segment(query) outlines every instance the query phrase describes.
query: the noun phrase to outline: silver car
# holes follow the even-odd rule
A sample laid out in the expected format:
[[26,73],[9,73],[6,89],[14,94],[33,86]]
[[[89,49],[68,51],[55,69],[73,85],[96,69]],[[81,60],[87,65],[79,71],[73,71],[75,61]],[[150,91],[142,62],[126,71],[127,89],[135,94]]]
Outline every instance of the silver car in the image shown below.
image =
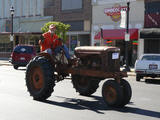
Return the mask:
[[140,58],[139,60],[136,60],[135,67],[136,77],[136,81],[141,81],[139,80],[144,78],[142,77],[150,77],[154,78],[156,77],[160,77],[160,54],[143,54]]

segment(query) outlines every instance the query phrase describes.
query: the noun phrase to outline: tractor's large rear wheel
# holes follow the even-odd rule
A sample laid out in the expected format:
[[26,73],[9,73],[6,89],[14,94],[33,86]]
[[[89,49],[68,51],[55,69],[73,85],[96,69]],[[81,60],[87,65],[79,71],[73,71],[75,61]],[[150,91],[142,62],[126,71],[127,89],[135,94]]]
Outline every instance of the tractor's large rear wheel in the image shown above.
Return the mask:
[[76,75],[72,75],[72,80],[73,86],[76,90],[76,91],[80,93],[80,95],[89,96],[94,93],[95,93],[97,89],[99,86],[99,84],[100,80],[92,77],[84,76]]
[[53,87],[55,86],[54,77],[54,70],[52,66],[48,60],[46,58],[42,57],[36,57],[35,59],[31,60],[29,64],[27,65],[26,74],[26,84],[29,92],[32,97],[33,95],[33,99],[37,100],[42,101],[46,99],[51,96],[51,94],[53,91]]

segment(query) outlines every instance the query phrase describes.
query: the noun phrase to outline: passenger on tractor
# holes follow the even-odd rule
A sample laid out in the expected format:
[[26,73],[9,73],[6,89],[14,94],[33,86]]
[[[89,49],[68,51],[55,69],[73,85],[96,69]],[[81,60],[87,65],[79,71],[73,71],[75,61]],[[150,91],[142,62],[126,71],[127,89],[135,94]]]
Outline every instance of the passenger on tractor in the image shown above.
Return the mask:
[[62,40],[59,38],[58,37],[55,33],[56,29],[56,26],[53,24],[52,23],[49,27],[49,31],[43,34],[42,35],[40,40],[39,41],[41,52],[44,51],[42,52],[46,52],[48,53],[52,56],[54,54],[56,55],[61,52],[61,49],[65,50],[64,51],[64,53],[67,59],[68,59],[68,63],[70,64],[71,59],[69,53],[69,51],[66,45],[63,45]]

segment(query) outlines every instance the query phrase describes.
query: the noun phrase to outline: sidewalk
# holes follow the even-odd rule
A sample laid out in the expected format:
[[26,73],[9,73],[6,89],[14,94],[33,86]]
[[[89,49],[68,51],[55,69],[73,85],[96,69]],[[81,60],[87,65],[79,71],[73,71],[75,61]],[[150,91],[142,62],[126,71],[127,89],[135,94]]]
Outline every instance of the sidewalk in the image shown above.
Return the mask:
[[[12,64],[10,63],[8,58],[0,58],[0,66],[12,66]],[[126,73],[129,75],[127,76],[135,76],[136,75],[134,69],[135,68],[130,68],[131,71]],[[121,70],[123,69],[122,67]]]
[[130,68],[130,72],[127,72],[127,75],[130,76],[136,76],[135,69],[134,68]]
[[10,63],[8,58],[0,58],[0,67],[2,65],[11,66],[13,64]]

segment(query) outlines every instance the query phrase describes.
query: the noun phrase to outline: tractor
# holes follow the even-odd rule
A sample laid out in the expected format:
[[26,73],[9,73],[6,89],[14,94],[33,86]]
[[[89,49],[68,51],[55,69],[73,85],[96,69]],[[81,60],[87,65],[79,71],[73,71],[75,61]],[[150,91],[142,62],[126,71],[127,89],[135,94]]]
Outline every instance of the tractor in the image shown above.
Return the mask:
[[120,49],[116,47],[98,46],[83,46],[79,47],[76,47],[74,53],[74,57],[71,62],[71,64],[69,64],[65,56],[63,48],[61,52],[56,55],[51,55],[47,53],[42,52],[32,59],[27,66],[26,71],[26,77],[25,75],[27,89],[34,100],[43,101],[50,97],[53,91],[54,91],[55,83],[65,80],[66,76],[71,76],[71,80],[74,88],[80,95],[86,96],[90,96],[95,93],[99,85],[102,80],[106,80],[102,87],[102,95],[103,99],[107,106],[116,107],[123,107],[130,102],[131,96],[132,96],[132,92],[130,84],[123,77],[127,77],[127,73],[120,70],[120,58],[119,60]]

